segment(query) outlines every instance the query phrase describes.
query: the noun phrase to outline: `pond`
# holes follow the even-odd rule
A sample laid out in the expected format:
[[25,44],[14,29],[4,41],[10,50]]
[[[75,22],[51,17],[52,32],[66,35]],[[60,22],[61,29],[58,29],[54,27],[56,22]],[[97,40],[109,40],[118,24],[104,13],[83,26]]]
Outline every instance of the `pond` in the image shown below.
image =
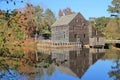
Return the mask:
[[17,51],[14,53],[21,53],[21,55],[16,56],[18,57],[12,56],[0,56],[0,80],[120,80],[120,51],[110,49],[108,50],[102,49],[86,48],[80,49],[82,48],[75,48],[73,49],[66,48],[62,49],[45,49],[33,50],[25,49],[22,51]]

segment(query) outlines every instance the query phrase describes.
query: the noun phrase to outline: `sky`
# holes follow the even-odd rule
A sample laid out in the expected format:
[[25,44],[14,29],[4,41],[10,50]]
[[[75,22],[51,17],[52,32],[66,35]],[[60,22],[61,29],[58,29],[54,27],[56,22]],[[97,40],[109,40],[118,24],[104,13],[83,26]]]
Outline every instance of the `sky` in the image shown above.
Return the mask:
[[[48,8],[52,10],[56,16],[57,18],[58,12],[60,9],[65,9],[67,7],[72,8],[70,9],[74,12],[79,12],[87,19],[89,19],[89,17],[103,17],[101,16],[109,17],[110,15],[110,13],[106,10],[108,9],[108,5],[111,5],[111,1],[113,0],[26,0],[26,1],[25,4],[27,2],[33,3],[31,4],[35,5],[39,5],[43,7],[44,9]],[[5,0],[1,0],[0,3],[0,9],[4,10],[8,9],[12,9],[11,10],[15,8],[22,8],[24,5],[24,3],[21,3],[20,4],[20,0],[15,0],[17,1],[15,6],[14,4],[13,6],[13,3],[5,4],[7,3],[3,1]],[[23,0],[24,2],[25,0]]]

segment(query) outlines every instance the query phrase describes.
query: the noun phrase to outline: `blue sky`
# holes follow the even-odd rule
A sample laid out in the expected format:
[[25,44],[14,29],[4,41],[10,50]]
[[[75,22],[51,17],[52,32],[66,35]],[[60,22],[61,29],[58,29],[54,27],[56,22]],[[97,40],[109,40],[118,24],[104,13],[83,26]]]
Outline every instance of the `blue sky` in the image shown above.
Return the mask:
[[[40,5],[44,8],[47,9],[45,8],[50,8],[57,16],[59,9],[63,9],[67,7],[69,7],[73,10],[71,11],[78,12],[82,13],[82,15],[87,19],[90,17],[99,17],[104,16],[109,17],[110,15],[107,10],[108,9],[108,5],[110,5],[112,0],[26,0],[35,5]],[[0,2],[0,9],[10,9],[22,7],[25,5],[22,3],[18,3],[21,1],[17,0],[16,6],[13,5],[13,3],[9,4],[5,4],[5,2]]]

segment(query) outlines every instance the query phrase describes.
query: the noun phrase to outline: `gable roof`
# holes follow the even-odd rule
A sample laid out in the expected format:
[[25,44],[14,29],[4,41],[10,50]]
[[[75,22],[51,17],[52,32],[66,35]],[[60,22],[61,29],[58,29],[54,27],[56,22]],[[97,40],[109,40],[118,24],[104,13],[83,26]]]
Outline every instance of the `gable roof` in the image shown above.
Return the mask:
[[75,13],[73,14],[72,14],[60,17],[61,18],[57,20],[52,26],[58,26],[63,25],[67,25],[79,14],[81,13]]

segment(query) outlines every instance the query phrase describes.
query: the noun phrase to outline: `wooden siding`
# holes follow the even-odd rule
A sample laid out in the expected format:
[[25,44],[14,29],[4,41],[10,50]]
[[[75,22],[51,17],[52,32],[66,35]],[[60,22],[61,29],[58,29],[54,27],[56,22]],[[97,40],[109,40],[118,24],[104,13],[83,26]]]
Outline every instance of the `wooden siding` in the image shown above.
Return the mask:
[[96,27],[89,26],[89,46],[104,46],[105,44],[105,39],[104,35],[95,28]]
[[89,52],[93,54],[96,53],[105,53],[105,49],[93,48],[91,48]]
[[98,46],[96,45],[100,46],[105,45],[105,38],[103,37],[92,37],[94,38],[90,38],[90,44],[88,45],[93,46]]
[[[88,24],[88,23],[80,13],[76,14],[74,14],[66,16],[63,16],[61,20],[61,18],[57,21],[56,21],[54,25],[51,26],[52,36],[52,38],[51,38],[53,42],[64,42],[62,43],[66,42],[64,43],[69,42],[81,42],[83,46],[84,45],[88,45],[92,46],[97,45],[104,45],[105,43],[104,39],[105,39],[103,34],[100,32],[95,28]],[[65,22],[67,23],[63,23],[62,19],[64,19],[69,20]],[[71,17],[73,18],[68,18]],[[62,25],[65,24],[67,25]],[[55,26],[56,25],[58,26]]]
[[89,42],[88,30],[87,21],[81,16],[79,15],[77,16],[73,19],[69,25],[70,25],[69,28],[69,35],[70,33],[69,37],[69,41],[72,42],[82,42],[82,44],[88,44]]
[[52,41],[63,42],[69,42],[69,31],[68,26],[59,26],[57,27],[53,27],[51,28],[52,32]]
[[[58,26],[53,26],[51,27],[52,35],[52,41],[63,42],[82,42],[84,44],[88,44],[89,42],[88,29],[87,22],[79,12],[75,17],[74,15],[74,17],[70,22],[69,24],[65,25],[61,25],[62,23]],[[58,21],[59,23],[59,20]]]

